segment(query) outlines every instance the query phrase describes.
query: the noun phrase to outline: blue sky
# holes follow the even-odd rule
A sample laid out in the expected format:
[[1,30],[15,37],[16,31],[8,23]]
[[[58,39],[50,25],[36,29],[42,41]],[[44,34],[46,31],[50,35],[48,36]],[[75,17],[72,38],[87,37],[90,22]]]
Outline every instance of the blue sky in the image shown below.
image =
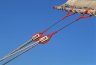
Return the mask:
[[[46,65],[96,65],[96,18],[94,17],[90,17],[92,18],[84,19],[83,19],[61,31],[61,32],[52,37],[52,39],[45,45],[40,45],[34,48],[30,51],[21,56],[10,63],[8,65]],[[32,35],[38,32],[42,31],[50,25],[54,23],[56,21],[62,16],[66,14],[66,12],[56,10],[52,9],[52,6],[59,5],[65,2],[66,0],[63,2],[63,0],[59,1],[60,0],[1,0],[0,3],[0,57],[2,57],[10,52],[16,48],[23,43],[30,39]],[[62,22],[49,31],[47,32],[50,33],[55,30],[56,30],[62,26],[73,20],[81,14],[75,14],[74,16],[67,18]]]

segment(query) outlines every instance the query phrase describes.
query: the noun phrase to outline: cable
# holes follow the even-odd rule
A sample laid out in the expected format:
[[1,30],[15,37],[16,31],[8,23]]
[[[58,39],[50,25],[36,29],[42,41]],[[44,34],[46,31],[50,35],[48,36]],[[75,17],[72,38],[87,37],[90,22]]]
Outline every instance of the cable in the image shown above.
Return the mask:
[[[13,56],[11,55],[17,52],[15,51],[18,51],[33,41],[32,40],[31,38],[30,40],[19,47],[15,50],[14,50],[9,54],[5,56],[1,59],[0,58],[0,62],[11,56]],[[48,27],[48,28],[43,31],[43,33],[47,32],[47,31],[60,22],[65,18],[74,14],[71,14],[68,12],[69,13],[64,16],[59,20],[52,25]]]
[[73,14],[75,13],[71,14],[69,12],[59,20],[53,24],[43,31],[43,33],[47,32],[47,31],[59,23],[66,18],[70,16],[75,15]]
[[2,58],[1,60],[4,60],[20,52],[30,47],[31,47],[36,43],[38,43],[38,41],[34,43],[27,46],[26,47],[19,50],[9,55]]
[[[32,42],[32,39],[31,39],[25,43],[17,48],[18,49],[14,50],[10,53],[3,57],[4,58],[9,56],[19,50],[27,45]],[[0,62],[4,60],[5,59],[0,59]]]
[[32,50],[30,49],[38,45],[38,43],[36,43],[31,47],[30,47],[27,49],[23,51],[19,54],[11,59],[2,64],[3,65],[5,65],[12,61],[26,52],[30,50]]
[[[26,48],[25,46],[31,42],[33,42],[31,41],[33,40],[29,41],[26,43],[22,45],[12,52],[6,56],[1,59],[0,58],[0,62],[13,55],[19,52],[21,52],[21,51],[26,49],[27,47]],[[67,14],[62,18],[58,21],[54,23],[54,24],[50,26],[46,29],[42,32],[46,32],[54,26],[60,22],[65,18],[74,14],[69,14],[69,11],[68,14]],[[75,22],[81,19],[82,17],[79,17],[79,18],[72,22],[64,26],[60,29],[56,31],[56,33],[62,30]],[[83,18],[88,18],[86,17],[82,16],[84,17]],[[91,16],[87,16],[89,17]],[[25,48],[23,48],[24,46]]]
[[81,19],[82,18],[87,18],[91,17],[91,15],[87,16],[83,16],[85,15],[83,14],[75,20],[66,25],[62,27],[58,30],[52,33],[52,35],[56,34],[65,28],[69,26],[75,22]]

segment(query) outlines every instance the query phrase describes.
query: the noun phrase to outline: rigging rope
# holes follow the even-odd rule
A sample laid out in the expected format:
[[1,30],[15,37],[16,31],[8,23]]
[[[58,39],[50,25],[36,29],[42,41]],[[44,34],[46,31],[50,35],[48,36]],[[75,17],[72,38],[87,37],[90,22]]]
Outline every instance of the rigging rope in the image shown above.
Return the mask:
[[[0,58],[0,62],[11,56],[22,49],[24,47],[33,41],[32,40],[31,38],[30,40],[19,47],[15,50],[14,50],[10,53],[2,58],[1,60]],[[69,13],[64,16],[59,20],[52,25],[48,27],[48,28],[43,31],[44,34],[46,32],[53,27],[64,19],[69,16],[73,15],[75,14],[71,14],[68,12]]]
[[35,43],[38,43],[38,41],[25,47],[9,55],[2,58],[1,60],[4,60],[20,52],[26,49],[35,45]]
[[88,18],[92,16],[90,15],[86,16],[85,17],[83,13],[82,15],[75,20],[64,26],[58,30],[52,33],[52,35],[56,34],[65,28],[69,26],[75,22],[83,18]]
[[[16,52],[9,55],[10,56],[5,56],[7,57],[0,59],[2,60],[3,59],[4,60],[5,59],[18,53],[25,50],[27,53],[28,50],[34,46],[34,44],[29,44],[31,45],[27,46],[26,47],[21,49]],[[84,17],[80,17],[70,23],[64,26],[58,30],[52,33],[55,34],[59,32],[65,28],[69,26],[75,22],[81,19],[82,18],[86,18]],[[5,63],[5,64],[18,57],[20,55],[17,55],[17,56],[12,59],[11,59]],[[38,44],[39,44],[39,41],[35,42]],[[22,55],[24,53],[19,54]],[[82,14],[82,16],[83,16],[83,15]],[[26,51],[26,50],[27,50],[27,51]]]
[[[31,39],[25,43],[17,48],[17,49],[14,50],[10,53],[3,57],[3,58],[9,56],[19,50],[27,45],[32,42],[32,39]],[[0,62],[4,60],[5,59],[0,59]]]
[[[16,50],[15,50],[9,54],[1,59],[0,59],[0,62],[6,59],[6,58],[9,58],[9,57],[14,55],[22,51],[26,50],[33,47],[32,47],[34,44],[31,44],[29,46],[26,46],[27,45],[32,42],[32,39],[25,43],[16,49]],[[62,30],[65,28],[69,26],[75,22],[81,19],[81,18],[87,18],[90,17],[90,15],[89,16],[84,16],[87,11],[86,9],[86,12],[83,13],[81,16],[74,21],[73,21],[70,23],[64,26],[58,30],[54,32],[53,33],[55,34]],[[54,23],[54,24],[48,27],[47,29],[45,29],[43,32],[44,33],[46,32],[67,17],[75,14],[74,13],[73,14],[69,14],[69,11],[68,14],[65,15],[64,17],[62,17],[60,20]],[[22,55],[23,53],[19,54]],[[18,57],[19,55],[15,56]],[[25,48],[23,48],[24,46]],[[13,58],[14,59],[15,57]],[[25,46],[26,46],[26,47]]]
[[70,16],[74,15],[74,13],[72,14],[71,15],[69,11],[68,13],[59,20],[53,24],[43,31],[43,33],[47,32],[47,31],[59,23],[66,18]]
[[34,45],[26,49],[16,56],[2,64],[2,65],[6,65],[8,63],[12,61],[26,52],[30,50],[32,50],[30,49],[38,45],[38,42],[36,42],[33,44]]

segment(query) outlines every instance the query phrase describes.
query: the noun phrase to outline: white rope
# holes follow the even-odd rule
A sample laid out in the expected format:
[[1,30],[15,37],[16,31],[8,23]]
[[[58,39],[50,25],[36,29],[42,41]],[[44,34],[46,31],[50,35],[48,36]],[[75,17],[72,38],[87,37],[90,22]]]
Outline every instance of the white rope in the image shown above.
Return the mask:
[[33,46],[26,49],[16,56],[2,64],[3,65],[5,65],[15,59],[20,56],[26,52],[30,50],[34,47],[38,45],[38,43],[35,43]]
[[6,59],[9,58],[9,57],[14,55],[22,51],[27,49],[28,48],[33,46],[37,43],[39,42],[35,42],[35,43],[29,45],[13,53],[4,57],[1,59],[0,60],[1,61]]
[[[17,48],[17,49],[14,50],[10,53],[3,57],[6,57],[15,52],[19,50],[27,45],[32,42],[32,39],[31,39],[25,43]],[[0,62],[4,60],[3,59],[1,60],[0,58]]]

